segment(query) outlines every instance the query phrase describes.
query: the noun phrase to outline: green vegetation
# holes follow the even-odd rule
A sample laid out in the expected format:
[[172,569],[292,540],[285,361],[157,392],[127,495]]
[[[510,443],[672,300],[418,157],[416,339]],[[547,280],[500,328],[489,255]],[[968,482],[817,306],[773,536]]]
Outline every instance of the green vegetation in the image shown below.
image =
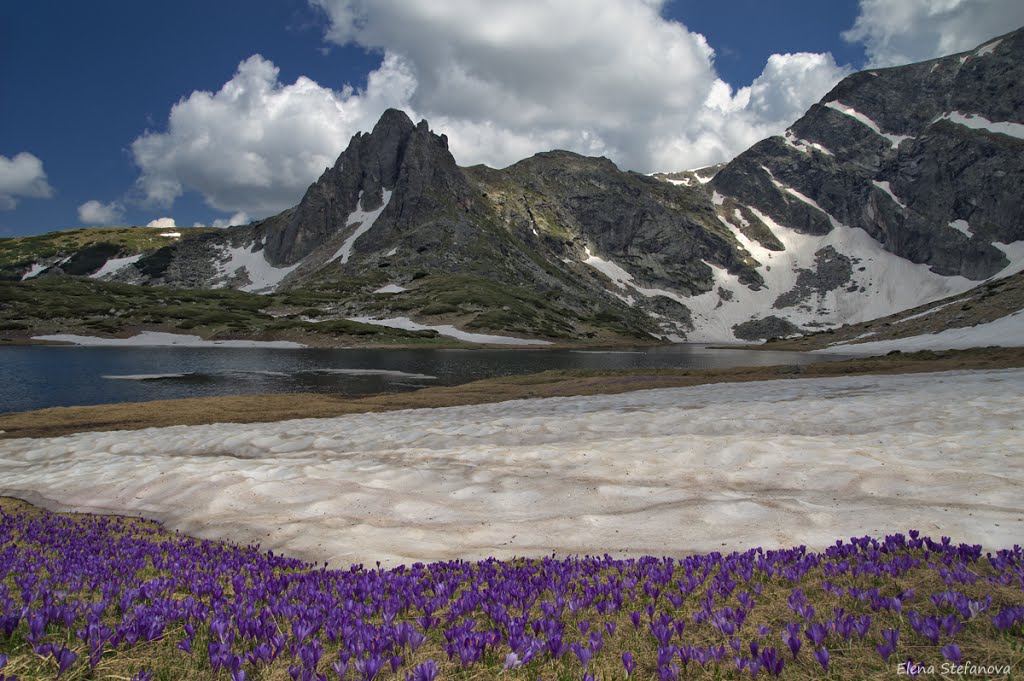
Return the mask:
[[[196,334],[206,338],[287,338],[312,343],[357,341],[388,344],[403,343],[450,345],[450,341],[439,339],[433,331],[408,331],[352,322],[343,319],[314,323],[300,319],[301,313],[271,314],[272,309],[286,308],[298,301],[323,303],[331,299],[326,294],[293,292],[279,296],[263,296],[227,289],[203,290],[144,287],[85,279],[61,277],[45,277],[24,282],[0,281],[0,331],[9,338],[52,333],[77,333],[85,335],[130,335],[143,328]],[[307,308],[305,312],[316,312],[318,308]]]
[[367,303],[395,312],[417,310],[423,315],[443,316],[451,315],[465,320],[461,325],[470,330],[490,330],[553,338],[572,338],[576,336],[576,330],[567,318],[566,309],[544,295],[521,287],[512,287],[480,276],[435,274],[422,278],[416,287],[399,295],[377,297]]
[[151,252],[169,244],[170,238],[159,235],[170,231],[182,233],[183,238],[212,231],[212,228],[175,229],[140,227],[112,227],[108,228],[81,228],[23,237],[0,239],[0,269],[26,265],[43,259],[72,254],[92,246],[103,244],[113,248],[114,252],[137,253]]

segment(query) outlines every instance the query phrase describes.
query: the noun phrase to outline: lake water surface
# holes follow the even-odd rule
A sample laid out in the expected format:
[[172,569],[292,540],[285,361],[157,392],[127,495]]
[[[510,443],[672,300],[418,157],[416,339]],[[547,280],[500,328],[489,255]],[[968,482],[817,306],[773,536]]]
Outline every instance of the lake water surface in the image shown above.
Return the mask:
[[357,395],[408,390],[435,385],[454,385],[483,378],[539,372],[551,369],[717,368],[741,366],[796,365],[839,359],[792,352],[717,349],[687,344],[682,345],[609,350],[525,349],[294,349],[233,348],[28,346],[0,348],[0,413],[49,407],[239,394],[304,392]]

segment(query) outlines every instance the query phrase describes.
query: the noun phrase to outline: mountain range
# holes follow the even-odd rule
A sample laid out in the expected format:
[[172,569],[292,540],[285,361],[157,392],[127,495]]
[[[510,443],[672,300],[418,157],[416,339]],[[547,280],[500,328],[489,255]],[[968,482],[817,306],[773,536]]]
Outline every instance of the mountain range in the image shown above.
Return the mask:
[[[264,316],[298,318],[308,325],[332,321],[414,328],[416,323],[545,340],[594,342],[641,338],[699,342],[756,341],[833,329],[914,309],[1024,270],[1024,39],[1024,28],[987,42],[972,51],[906,66],[862,71],[845,78],[783,133],[759,142],[727,163],[705,169],[648,175],[620,171],[612,161],[563,151],[544,152],[502,169],[457,166],[444,136],[397,110],[386,110],[371,132],[356,134],[333,166],[311,185],[297,206],[259,222],[222,229],[125,229],[82,230],[0,241],[0,283],[10,292],[45,280],[178,289],[234,289],[275,301]],[[19,332],[36,330],[25,303],[11,319]],[[157,313],[148,325],[166,327]]]

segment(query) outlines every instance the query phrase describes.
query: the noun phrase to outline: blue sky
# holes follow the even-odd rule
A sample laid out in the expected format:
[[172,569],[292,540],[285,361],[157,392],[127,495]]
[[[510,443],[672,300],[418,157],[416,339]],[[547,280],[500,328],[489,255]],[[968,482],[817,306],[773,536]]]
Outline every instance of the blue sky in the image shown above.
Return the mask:
[[870,65],[891,65],[969,47],[1024,21],[1015,1],[953,0],[951,9],[935,13],[926,0],[719,0],[577,0],[516,2],[399,0],[180,0],[174,3],[98,0],[73,3],[5,2],[0,11],[0,238],[96,224],[145,224],[161,218],[181,226],[245,221],[269,215],[297,202],[306,186],[331,164],[356,131],[369,129],[386,106],[399,106],[449,136],[457,162],[502,166],[551,147],[609,156],[623,168],[647,172],[695,167],[726,159],[762,137],[779,132],[848,72]]

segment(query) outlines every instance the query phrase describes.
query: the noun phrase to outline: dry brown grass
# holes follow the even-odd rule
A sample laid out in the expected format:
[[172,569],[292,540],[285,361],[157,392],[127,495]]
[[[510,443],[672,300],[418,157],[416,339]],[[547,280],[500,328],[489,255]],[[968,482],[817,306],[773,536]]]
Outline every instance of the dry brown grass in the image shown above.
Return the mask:
[[315,394],[282,394],[229,396],[76,407],[63,407],[0,415],[0,438],[61,436],[77,432],[140,429],[150,427],[220,423],[259,423],[301,418],[323,418],[358,413],[468,405],[519,399],[621,393],[641,389],[681,387],[715,383],[851,375],[913,373],[971,369],[992,369],[1024,366],[1024,348],[988,348],[968,350],[898,354],[797,366],[744,367],[725,369],[653,369],[608,371],[564,370],[482,380],[458,386],[425,388],[413,392],[354,398]]

